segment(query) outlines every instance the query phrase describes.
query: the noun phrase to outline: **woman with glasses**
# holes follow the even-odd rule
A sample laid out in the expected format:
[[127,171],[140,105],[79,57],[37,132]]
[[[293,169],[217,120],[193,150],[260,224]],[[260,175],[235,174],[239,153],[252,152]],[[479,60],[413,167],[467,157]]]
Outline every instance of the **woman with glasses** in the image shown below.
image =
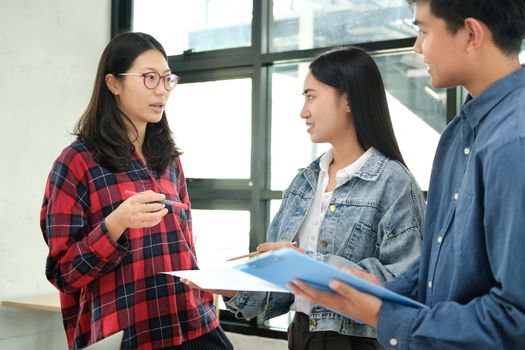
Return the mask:
[[188,195],[184,175],[179,158],[180,150],[175,146],[164,109],[170,94],[179,81],[169,68],[165,51],[158,41],[145,33],[125,33],[117,36],[108,44],[101,57],[90,102],[75,128],[77,139],[58,156],[48,177],[41,213],[41,228],[49,248],[46,269],[47,278],[59,290],[64,324],[70,349],[80,349],[123,329],[122,349],[232,349],[232,345],[219,327],[210,293],[190,289],[176,278],[161,273],[165,271],[195,269],[197,264],[192,234]]
[[[300,114],[313,143],[331,143],[331,149],[300,171],[284,193],[282,203],[268,230],[268,242],[258,246],[261,252],[285,247],[289,247],[330,264],[354,267],[370,272],[383,281],[389,280],[400,274],[416,261],[420,253],[424,207],[423,196],[415,180],[406,167],[394,135],[381,75],[373,59],[364,51],[354,47],[332,49],[311,61],[303,86],[304,104]],[[261,315],[265,320],[295,310],[294,319],[288,330],[289,349],[351,349],[356,350],[383,349],[376,339],[377,334],[373,328],[286,293],[214,291],[225,296],[226,306],[240,318],[250,318]],[[192,282],[182,280],[189,285],[198,288]]]

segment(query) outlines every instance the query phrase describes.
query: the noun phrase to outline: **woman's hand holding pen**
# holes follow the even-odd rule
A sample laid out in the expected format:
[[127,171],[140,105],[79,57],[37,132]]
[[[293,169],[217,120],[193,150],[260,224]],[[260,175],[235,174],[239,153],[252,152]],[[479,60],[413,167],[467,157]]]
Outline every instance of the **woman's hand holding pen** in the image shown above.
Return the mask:
[[276,242],[272,243],[268,242],[267,243],[263,243],[259,245],[258,244],[257,251],[260,253],[268,252],[269,251],[276,250],[284,248],[290,248],[304,254],[305,250],[297,247],[297,242]]
[[276,250],[283,248],[290,248],[304,254],[305,250],[301,248],[297,248],[297,243],[295,242],[287,243],[289,242],[277,242],[275,243],[263,243],[259,245],[255,251],[228,259],[227,261],[233,261],[248,258],[252,258],[269,251]]
[[105,223],[109,233],[115,241],[119,239],[126,228],[137,228],[152,227],[160,223],[162,217],[168,213],[168,211],[162,202],[165,198],[165,194],[160,194],[150,190],[133,195],[120,204],[111,214],[106,217]]

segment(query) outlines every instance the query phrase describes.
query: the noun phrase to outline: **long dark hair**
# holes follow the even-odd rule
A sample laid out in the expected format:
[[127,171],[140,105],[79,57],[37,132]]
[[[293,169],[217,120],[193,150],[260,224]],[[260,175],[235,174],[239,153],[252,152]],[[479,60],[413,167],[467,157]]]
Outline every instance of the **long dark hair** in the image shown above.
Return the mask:
[[[112,171],[120,172],[129,170],[131,163],[131,157],[133,146],[129,138],[126,124],[134,126],[127,116],[118,108],[115,96],[110,92],[105,82],[105,75],[114,74],[116,78],[121,78],[117,74],[126,72],[138,56],[147,51],[153,49],[158,50],[167,59],[166,52],[158,41],[148,34],[135,32],[126,32],[116,36],[109,42],[102,55],[98,67],[91,99],[85,111],[75,127],[74,132],[86,145],[97,162]],[[163,172],[173,160],[182,153],[176,146],[164,111],[161,120],[157,123],[147,123],[142,151],[148,162],[156,171]]]
[[372,146],[390,158],[398,161],[406,166],[398,146],[394,133],[390,116],[383,82],[378,67],[372,58],[364,51],[355,47],[344,47],[333,49],[318,56],[310,63],[309,67],[312,75],[319,81],[336,89],[341,93],[346,94],[350,108],[352,118],[356,131],[358,143],[365,150]]

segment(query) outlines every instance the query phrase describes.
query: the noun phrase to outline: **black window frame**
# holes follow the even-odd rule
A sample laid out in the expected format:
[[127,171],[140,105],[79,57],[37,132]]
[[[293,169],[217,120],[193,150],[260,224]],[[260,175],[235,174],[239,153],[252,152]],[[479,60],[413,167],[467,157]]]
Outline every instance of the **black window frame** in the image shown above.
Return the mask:
[[[268,49],[269,35],[269,22],[273,3],[269,0],[253,0],[252,46],[201,52],[193,52],[189,50],[180,55],[168,57],[168,62],[183,79],[180,83],[197,82],[250,77],[252,81],[252,110],[251,179],[187,179],[189,193],[194,209],[248,210],[250,214],[250,251],[255,250],[258,244],[265,241],[266,233],[270,220],[270,200],[281,199],[282,191],[272,190],[270,185],[271,163],[271,76],[270,68],[275,64],[311,59],[320,53],[326,51],[330,47],[270,53]],[[220,315],[221,326],[228,331],[274,338],[287,339],[286,332],[266,327],[261,319],[238,320],[229,311],[221,310]],[[111,37],[122,31],[132,30],[133,18],[133,0],[112,0],[111,27]],[[411,50],[416,38],[411,38],[359,43],[350,43],[375,54],[401,52]],[[446,123],[452,120],[459,110],[463,97],[461,88],[447,89],[446,116]]]

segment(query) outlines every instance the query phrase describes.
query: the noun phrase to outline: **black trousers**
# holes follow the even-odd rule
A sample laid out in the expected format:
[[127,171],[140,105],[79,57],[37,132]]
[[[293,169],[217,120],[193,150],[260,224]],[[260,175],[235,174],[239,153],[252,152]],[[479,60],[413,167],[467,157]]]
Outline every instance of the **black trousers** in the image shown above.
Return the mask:
[[233,350],[233,346],[220,326],[210,332],[190,341],[182,343],[181,345],[167,348],[163,350],[228,350]]
[[343,335],[333,331],[309,332],[309,325],[310,324],[309,317],[305,314],[300,312],[296,312],[293,320],[288,329],[288,348],[291,350],[363,350],[380,350],[384,349],[376,339],[371,338]]

